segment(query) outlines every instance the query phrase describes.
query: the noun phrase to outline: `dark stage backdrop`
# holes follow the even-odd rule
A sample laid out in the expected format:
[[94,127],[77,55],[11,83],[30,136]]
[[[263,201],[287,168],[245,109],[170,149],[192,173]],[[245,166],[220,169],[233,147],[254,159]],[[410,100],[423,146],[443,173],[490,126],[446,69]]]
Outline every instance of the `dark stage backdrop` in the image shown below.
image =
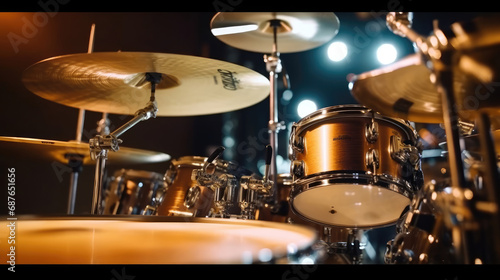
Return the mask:
[[[210,21],[215,12],[65,12],[62,7],[58,13],[46,14],[43,10],[26,13],[0,13],[0,136],[33,138],[64,141],[75,140],[78,115],[78,109],[48,101],[27,90],[21,80],[23,71],[36,62],[56,56],[87,52],[91,25],[96,24],[94,52],[128,51],[170,53],[212,58],[241,65],[268,77],[262,53],[239,50],[223,43],[210,33]],[[344,62],[336,63],[329,60],[326,53],[328,44],[303,52],[281,54],[282,63],[289,76],[293,98],[287,102],[281,99],[284,91],[283,82],[279,80],[279,120],[289,125],[300,120],[296,110],[298,103],[304,99],[314,100],[320,108],[349,104],[358,104],[349,91],[346,77],[351,73],[357,74],[381,67],[376,61],[374,51],[376,45],[386,40],[399,46],[398,59],[415,52],[409,40],[392,34],[385,26],[385,13],[372,13],[335,12],[340,22],[340,29],[335,39],[342,39],[353,47],[353,51]],[[240,110],[212,115],[181,117],[159,117],[139,123],[120,137],[123,141],[122,146],[166,153],[173,158],[184,156],[208,156],[217,146],[226,145],[222,158],[236,162],[246,169],[261,175],[258,165],[264,158],[264,146],[268,144],[267,125],[269,117],[269,97],[261,102]],[[3,185],[0,191],[0,201],[6,201],[7,168],[15,168],[16,182],[16,214],[39,214],[62,215],[66,214],[70,177],[69,169],[48,159],[37,159],[28,147],[14,156],[0,147],[0,167]],[[441,26],[445,27],[456,21],[470,19],[478,13],[417,12],[414,16],[414,30],[427,36],[432,30],[432,20],[438,19]],[[95,165],[85,165],[79,177],[75,209],[75,214],[90,214]],[[121,167],[164,174],[169,165],[169,161],[160,163],[128,165],[122,164],[107,165],[108,177]],[[86,111],[84,127],[83,141],[88,141],[102,116],[101,112]],[[278,154],[284,159],[279,172],[288,174],[287,150],[290,130],[279,132]],[[111,125],[120,126],[132,116],[110,114]],[[380,249],[390,238],[394,228],[389,228],[380,238]],[[7,206],[4,202],[0,207],[0,215],[7,214]],[[226,136],[232,137],[234,142],[223,142]],[[203,95],[203,87],[198,92]]]

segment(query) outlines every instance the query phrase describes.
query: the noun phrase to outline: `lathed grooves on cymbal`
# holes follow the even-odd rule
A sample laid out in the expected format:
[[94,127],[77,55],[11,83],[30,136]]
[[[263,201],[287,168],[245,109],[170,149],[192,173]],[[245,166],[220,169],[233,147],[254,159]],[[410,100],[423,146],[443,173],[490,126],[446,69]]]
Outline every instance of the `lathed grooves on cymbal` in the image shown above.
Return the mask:
[[[1,154],[5,155],[11,153],[16,156],[36,158],[44,160],[52,160],[63,163],[68,163],[70,157],[81,160],[83,165],[91,165],[97,162],[90,159],[90,148],[89,143],[74,141],[63,141],[40,139],[17,137],[8,137],[0,136],[0,148]],[[157,152],[139,149],[124,147],[120,147],[116,152],[110,151],[108,154],[108,160],[110,164],[124,164],[151,163],[167,161],[171,158],[168,154]]]
[[132,52],[96,52],[90,53],[67,55],[50,58],[31,65],[24,71],[22,80],[27,89],[45,99],[68,106],[92,111],[132,115],[140,109],[144,108],[150,99],[151,85],[145,78],[146,73],[159,73],[163,78],[156,87],[155,97],[158,105],[157,116],[191,116],[221,113],[240,109],[257,104],[269,95],[270,82],[266,77],[250,69],[234,64],[213,59],[186,55],[158,53]]
[[277,51],[281,53],[288,53],[304,51],[318,47],[331,40],[338,32],[340,23],[336,15],[332,12],[314,13],[286,12],[275,13],[271,12],[220,12],[213,17],[210,24],[211,30],[215,29],[229,27],[247,25],[257,25],[256,29],[252,31],[216,36],[220,40],[228,45],[243,50],[261,53],[271,53],[273,50],[273,29],[270,25],[270,20],[278,20],[280,23],[277,29]]
[[441,97],[436,87],[430,80],[431,71],[425,66],[419,54],[412,54],[395,63],[388,66],[367,72],[355,76],[350,80],[351,93],[356,100],[367,107],[386,115],[423,123],[438,123],[442,122],[442,110]]

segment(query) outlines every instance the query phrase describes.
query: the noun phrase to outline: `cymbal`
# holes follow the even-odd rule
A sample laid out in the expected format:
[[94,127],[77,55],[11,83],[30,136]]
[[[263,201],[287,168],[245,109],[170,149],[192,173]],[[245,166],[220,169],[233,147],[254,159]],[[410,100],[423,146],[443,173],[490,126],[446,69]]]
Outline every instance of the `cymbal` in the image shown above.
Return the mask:
[[436,86],[430,80],[431,71],[424,64],[420,54],[412,54],[390,65],[354,76],[349,80],[349,87],[354,98],[362,104],[384,115],[400,118],[416,122],[429,123],[439,123],[443,122],[441,98]]
[[22,80],[27,89],[41,97],[68,106],[93,111],[118,114],[133,115],[140,109],[144,108],[150,99],[151,85],[146,79],[146,73],[161,73],[162,81],[156,85],[155,95],[158,107],[157,116],[191,116],[212,114],[233,111],[253,105],[265,99],[269,94],[270,82],[266,77],[250,69],[234,64],[213,59],[186,55],[158,53],[132,52],[94,52],[53,57],[33,64],[24,71]]
[[[228,45],[244,50],[261,53],[269,53],[273,52],[274,34],[271,24],[271,20],[279,20],[279,26],[277,30],[277,51],[280,53],[290,53],[304,51],[318,47],[331,40],[339,32],[339,21],[336,15],[332,12],[312,13],[287,12],[282,13],[264,12],[219,12],[212,19],[210,25],[213,34],[220,40]],[[222,35],[217,35],[217,32],[226,30],[230,27],[250,27],[251,31],[240,32]]]
[[[97,162],[90,158],[90,152],[89,143],[74,141],[61,141],[19,137],[10,137],[0,136],[0,149],[3,155],[11,153],[14,157],[31,157],[52,160],[67,164],[69,159],[68,156],[73,156],[81,158],[84,165],[92,165]],[[161,162],[170,160],[171,157],[167,154],[145,150],[124,147],[120,147],[117,152],[109,151],[107,161],[111,164],[128,164],[151,163]]]
[[[480,17],[468,22],[456,22],[451,27],[452,32],[448,32],[450,46],[453,50],[451,61],[453,84],[454,105],[460,118],[466,121],[473,121],[477,116],[477,112],[484,112],[492,116],[500,116],[500,95],[497,94],[500,76],[500,19],[496,17]],[[407,56],[393,64],[378,69],[353,76],[349,84],[352,94],[358,102],[383,114],[416,122],[429,123],[443,123],[441,95],[438,91],[437,87],[431,80],[433,76],[422,54],[418,53]]]

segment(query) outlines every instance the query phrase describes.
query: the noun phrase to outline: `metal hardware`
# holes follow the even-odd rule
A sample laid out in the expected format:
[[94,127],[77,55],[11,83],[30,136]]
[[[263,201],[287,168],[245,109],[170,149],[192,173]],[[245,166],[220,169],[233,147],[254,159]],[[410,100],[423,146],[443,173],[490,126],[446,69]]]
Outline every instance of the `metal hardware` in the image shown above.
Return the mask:
[[294,176],[298,178],[300,178],[304,176],[305,170],[305,165],[304,161],[298,160],[294,160],[292,163],[291,167],[291,171]]
[[391,158],[402,164],[409,161],[412,165],[416,165],[420,159],[420,156],[418,148],[411,145],[408,145],[401,142],[401,138],[393,134],[390,138],[390,152]]
[[379,165],[379,153],[377,149],[372,149],[370,148],[366,154],[365,157],[366,166],[371,169],[373,175],[376,175],[376,169],[378,169]]
[[369,143],[373,143],[376,142],[379,136],[379,129],[378,124],[379,123],[375,122],[375,114],[372,110],[372,115],[371,122],[365,126],[365,136],[367,140]]

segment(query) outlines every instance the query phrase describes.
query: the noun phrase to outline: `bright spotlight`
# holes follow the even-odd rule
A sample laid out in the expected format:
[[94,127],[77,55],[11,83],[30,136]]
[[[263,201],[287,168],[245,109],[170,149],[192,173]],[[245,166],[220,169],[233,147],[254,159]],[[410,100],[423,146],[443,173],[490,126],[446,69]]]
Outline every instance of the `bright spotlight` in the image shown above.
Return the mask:
[[377,58],[379,62],[383,64],[387,64],[391,63],[395,61],[397,57],[397,51],[395,47],[391,44],[382,44],[377,50]]
[[329,45],[329,46],[327,50],[328,56],[331,60],[337,62],[342,60],[347,56],[348,52],[347,46],[345,43],[341,42],[334,42]]
[[317,110],[317,106],[313,101],[309,100],[304,100],[300,102],[297,108],[298,115],[302,118]]

